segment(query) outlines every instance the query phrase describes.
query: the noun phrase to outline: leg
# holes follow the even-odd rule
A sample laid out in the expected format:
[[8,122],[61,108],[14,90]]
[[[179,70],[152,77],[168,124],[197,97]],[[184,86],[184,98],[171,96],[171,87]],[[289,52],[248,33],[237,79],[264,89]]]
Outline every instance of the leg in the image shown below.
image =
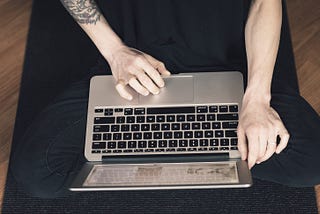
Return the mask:
[[290,134],[290,138],[287,148],[279,154],[275,154],[267,161],[253,167],[252,172],[253,176],[257,178],[296,187],[309,186],[313,186],[320,183],[320,171],[319,169],[320,157],[319,153],[320,149],[320,119],[316,112],[312,108],[300,95],[290,95],[283,93],[273,93],[272,96],[271,105],[279,114],[285,126]]
[[74,177],[85,161],[83,154],[83,150],[85,139],[86,118],[88,95],[89,81],[85,80],[74,84],[54,101],[53,103],[42,112],[28,129],[17,146],[12,158],[11,167],[13,174],[19,185],[23,186],[25,190],[34,196],[51,198],[64,195],[68,192],[68,188]]

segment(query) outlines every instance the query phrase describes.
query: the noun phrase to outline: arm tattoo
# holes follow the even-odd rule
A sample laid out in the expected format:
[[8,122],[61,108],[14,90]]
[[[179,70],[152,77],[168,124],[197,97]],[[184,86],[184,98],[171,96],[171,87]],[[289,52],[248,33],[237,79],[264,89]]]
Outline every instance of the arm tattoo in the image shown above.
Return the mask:
[[95,1],[93,0],[61,0],[61,1],[64,6],[78,23],[83,24],[96,24],[100,19],[101,14],[97,5]]

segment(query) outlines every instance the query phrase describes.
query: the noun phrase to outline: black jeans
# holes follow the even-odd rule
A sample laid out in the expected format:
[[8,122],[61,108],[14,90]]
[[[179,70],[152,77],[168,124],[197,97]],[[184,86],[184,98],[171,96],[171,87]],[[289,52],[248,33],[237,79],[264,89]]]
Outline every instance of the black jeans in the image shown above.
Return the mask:
[[[68,89],[54,100],[37,118],[25,133],[13,154],[11,165],[11,169],[15,178],[24,189],[32,195],[42,197],[50,198],[65,195],[69,192],[68,188],[74,177],[80,169],[82,165],[86,160],[83,154],[84,147],[87,109],[89,81],[89,77],[84,80],[75,83]],[[298,89],[290,86],[284,78],[288,75],[293,75],[292,71],[286,71],[285,76],[283,73],[275,71],[272,84],[272,95],[271,106],[278,112],[290,135],[289,143],[285,150],[279,154],[275,154],[268,160],[258,165],[255,165],[252,170],[253,177],[286,185],[299,187],[308,186],[312,186],[320,183],[320,172],[319,168],[320,158],[320,118],[312,108],[299,94]],[[243,77],[246,78],[246,72]]]

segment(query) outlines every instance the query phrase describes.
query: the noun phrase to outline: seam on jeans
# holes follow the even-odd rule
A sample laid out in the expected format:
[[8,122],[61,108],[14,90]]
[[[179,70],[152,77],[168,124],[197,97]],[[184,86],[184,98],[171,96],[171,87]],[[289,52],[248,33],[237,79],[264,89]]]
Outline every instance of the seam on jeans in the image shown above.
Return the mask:
[[84,117],[80,119],[71,124],[72,125],[67,126],[67,128],[60,131],[51,141],[52,141],[49,145],[46,152],[46,167],[50,172],[59,176],[64,176],[66,175],[56,172],[50,168],[48,158],[48,154],[51,147],[54,143],[55,142],[54,140],[60,136],[61,136],[61,134],[65,131],[69,130],[71,128],[75,125],[82,121],[86,118],[86,116],[82,116]]

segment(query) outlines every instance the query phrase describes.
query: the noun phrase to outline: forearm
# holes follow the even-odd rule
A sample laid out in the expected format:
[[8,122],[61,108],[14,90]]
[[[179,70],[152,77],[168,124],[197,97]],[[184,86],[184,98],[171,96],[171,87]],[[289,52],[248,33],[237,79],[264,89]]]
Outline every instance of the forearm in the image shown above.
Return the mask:
[[91,39],[102,54],[107,60],[112,57],[111,55],[112,51],[122,45],[122,41],[121,40],[112,29],[100,11],[95,1],[89,0],[60,0],[64,6],[81,27],[87,34]]
[[282,18],[282,11],[281,0],[253,0],[245,29],[245,38],[248,67],[248,83],[244,99],[253,100],[253,99],[264,102],[269,102],[271,98],[271,82],[279,44]]

